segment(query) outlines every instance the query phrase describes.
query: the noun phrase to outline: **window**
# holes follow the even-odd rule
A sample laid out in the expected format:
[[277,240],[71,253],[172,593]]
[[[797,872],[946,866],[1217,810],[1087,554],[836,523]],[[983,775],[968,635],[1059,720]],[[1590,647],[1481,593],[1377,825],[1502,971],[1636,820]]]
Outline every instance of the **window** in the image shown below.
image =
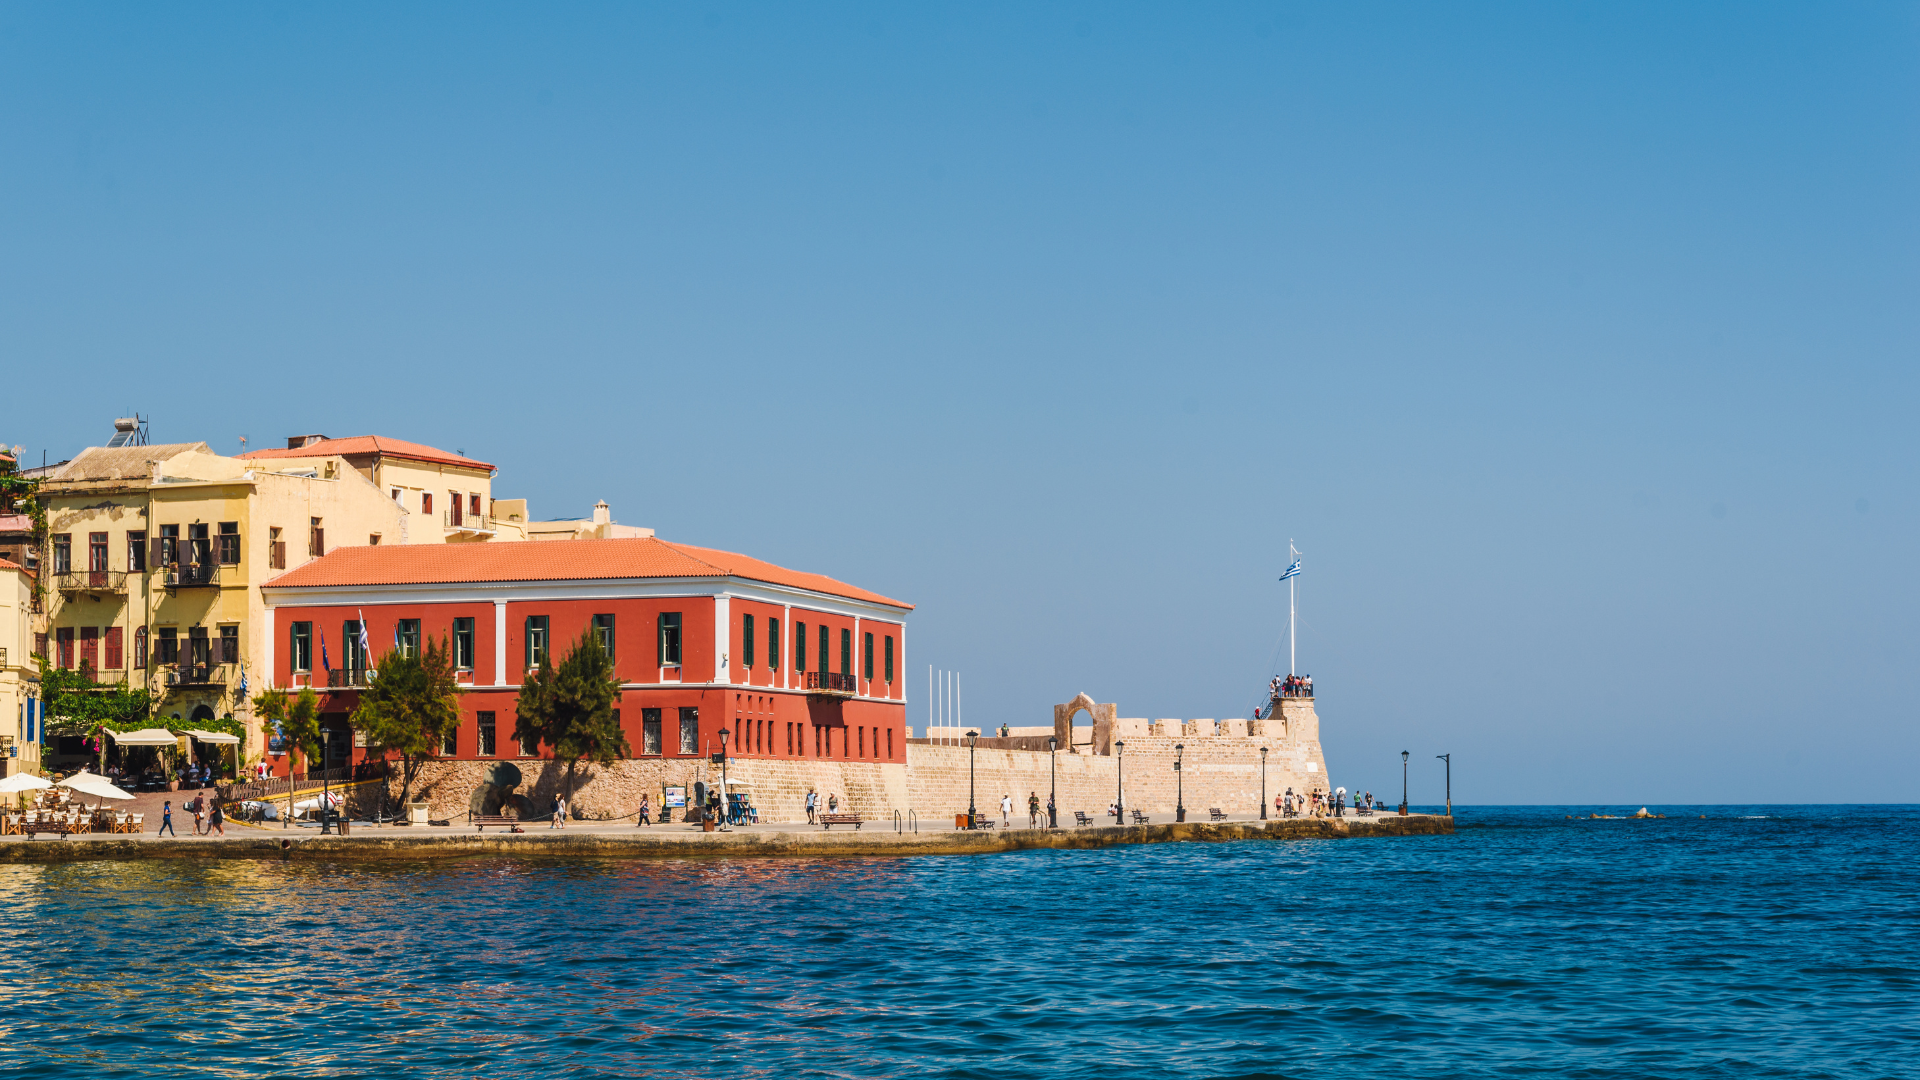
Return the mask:
[[450,524],[457,527],[463,525],[463,504],[459,493],[450,491]]
[[754,616],[746,613],[743,617],[742,630],[742,663],[745,668],[750,669],[755,665],[755,653]]
[[410,657],[418,655],[420,649],[421,619],[400,619],[397,624],[396,637],[398,651],[404,656]]
[[495,755],[496,742],[495,713],[490,711],[481,711],[476,714],[477,745],[476,750],[477,756],[490,757]]
[[872,680],[874,676],[874,635],[870,632],[864,632],[863,637],[863,679]]
[[298,673],[312,671],[312,622],[294,622],[290,624],[290,671]]
[[221,565],[238,565],[241,558],[241,548],[238,522],[220,522],[218,526],[218,557]]
[[212,645],[206,628],[202,626],[189,627],[189,647],[188,658],[190,665],[195,668],[209,667],[212,663]]
[[885,639],[884,650],[884,663],[885,681],[890,684],[895,680],[895,651],[894,638],[889,634]]
[[123,629],[117,625],[106,628],[103,637],[103,667],[115,670],[124,668],[123,637]]
[[421,513],[429,515],[433,513],[433,496],[431,492],[422,491],[421,496]]
[[315,517],[310,519],[309,555],[313,557],[323,556],[325,552],[324,531],[321,518]]
[[818,671],[824,674],[829,671],[830,660],[829,655],[830,629],[823,625],[818,628],[818,642],[817,663]]
[[74,638],[74,630],[70,627],[62,627],[55,630],[57,653],[57,666],[63,669],[73,669],[75,661]]
[[781,654],[780,643],[780,620],[770,617],[767,621],[767,656],[769,669],[777,672],[781,668],[780,661]]
[[791,757],[794,753],[794,725],[791,721],[786,724],[786,754]]
[[469,504],[468,509],[469,515],[476,519],[482,518],[482,496],[478,493],[473,493],[469,495]]
[[128,532],[128,542],[127,565],[129,571],[137,573],[145,572],[147,565],[147,534],[144,530]]
[[239,645],[239,625],[224,625],[219,627],[219,653],[211,659],[216,663],[237,664],[241,660]]
[[269,534],[269,564],[271,569],[282,570],[286,568],[286,549],[281,527],[270,527]]
[[889,727],[886,731],[887,758],[890,760],[894,757],[893,742],[893,729]]
[[99,670],[99,627],[88,626],[80,628],[80,665],[83,670]]
[[475,640],[475,619],[471,617],[453,619],[453,663],[456,670],[471,671],[474,666]]
[[681,637],[682,615],[677,612],[661,613],[658,622],[658,662],[660,666],[676,666],[682,663]]
[[695,755],[699,754],[699,724],[697,707],[686,707],[679,707],[680,739],[680,753],[684,755]]
[[161,525],[159,532],[159,548],[157,553],[156,562],[160,567],[168,567],[177,563],[179,555],[178,549],[179,533],[179,525]]
[[398,505],[404,506],[403,494],[401,488],[393,488],[391,491],[392,500]]
[[143,626],[135,629],[134,636],[134,646],[133,667],[144,669],[148,663],[148,629]]
[[858,756],[865,757],[866,753],[866,740],[865,735],[867,728],[861,725],[858,729],[858,744],[859,752]]
[[519,756],[524,757],[535,757],[538,753],[538,745],[536,740],[531,737],[522,735],[516,738]]
[[795,651],[794,664],[794,670],[799,673],[804,673],[806,669],[806,654],[807,628],[805,622],[794,622],[794,647]]
[[211,566],[213,553],[208,524],[203,523],[188,525],[188,562],[197,567]]
[[342,648],[343,668],[351,672],[363,670],[367,667],[366,650],[362,648],[361,636],[362,624],[357,621],[345,621],[343,625],[341,642]]
[[816,726],[814,728],[816,740],[815,753],[817,758],[823,756],[821,746],[821,732],[824,730],[820,727]]
[[48,651],[48,635],[43,632],[36,632],[34,636],[34,655],[45,659],[50,655]]
[[444,734],[441,755],[450,757],[458,755],[458,727],[447,730]]
[[108,534],[104,532],[94,532],[89,534],[89,561],[88,565],[90,571],[106,571],[108,567]]
[[529,671],[537,669],[546,662],[548,651],[548,635],[549,616],[528,616],[525,621],[525,666]]
[[378,546],[381,542],[382,534],[376,533],[369,534],[368,543],[369,546]]
[[647,708],[642,710],[642,756],[657,756],[661,754],[661,710],[657,708]]
[[156,662],[163,665],[178,664],[179,655],[177,627],[160,627],[158,631],[157,653]]
[[53,573],[57,575],[71,574],[72,570],[71,545],[71,537],[67,534],[58,534],[52,537],[53,553]]
[[611,660],[615,654],[615,623],[613,614],[597,614],[592,617],[592,627],[594,638]]
[[840,674],[844,676],[852,674],[852,630],[843,628],[840,633]]

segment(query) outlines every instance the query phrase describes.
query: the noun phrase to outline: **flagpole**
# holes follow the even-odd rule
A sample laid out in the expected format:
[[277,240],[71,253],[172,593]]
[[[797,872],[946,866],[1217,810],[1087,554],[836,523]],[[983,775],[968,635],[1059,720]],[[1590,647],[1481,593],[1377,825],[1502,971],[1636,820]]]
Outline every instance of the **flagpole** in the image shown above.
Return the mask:
[[[1289,576],[1290,606],[1289,635],[1289,675],[1297,675],[1297,592],[1297,574]],[[1290,565],[1298,557],[1291,539],[1289,549]]]

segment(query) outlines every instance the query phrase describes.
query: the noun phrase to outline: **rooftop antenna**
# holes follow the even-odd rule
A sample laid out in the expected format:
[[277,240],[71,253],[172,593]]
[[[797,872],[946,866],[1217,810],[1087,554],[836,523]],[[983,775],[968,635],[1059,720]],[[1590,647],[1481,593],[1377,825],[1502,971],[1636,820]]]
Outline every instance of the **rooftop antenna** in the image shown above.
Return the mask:
[[244,434],[239,436],[240,451],[243,455],[247,451],[248,443],[248,436]]

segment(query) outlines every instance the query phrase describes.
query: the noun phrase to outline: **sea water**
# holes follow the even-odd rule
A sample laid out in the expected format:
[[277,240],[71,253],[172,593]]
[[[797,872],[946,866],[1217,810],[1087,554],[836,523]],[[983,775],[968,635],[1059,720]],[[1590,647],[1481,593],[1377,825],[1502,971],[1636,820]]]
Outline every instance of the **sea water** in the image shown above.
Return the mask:
[[962,857],[553,861],[506,859],[380,864],[165,861],[0,867],[0,1076],[255,1077],[1281,1077],[1350,1080],[1414,1077],[1920,1077],[1919,807],[1655,807],[1665,820],[1589,820],[1593,807],[1459,808],[1456,836],[1339,841],[1187,843]]

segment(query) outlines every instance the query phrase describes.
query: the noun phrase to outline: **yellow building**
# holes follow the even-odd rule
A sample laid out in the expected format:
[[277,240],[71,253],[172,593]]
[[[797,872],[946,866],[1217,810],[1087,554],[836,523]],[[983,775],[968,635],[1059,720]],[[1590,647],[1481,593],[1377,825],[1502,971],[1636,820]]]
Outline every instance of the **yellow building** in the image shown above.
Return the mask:
[[[44,479],[39,496],[47,514],[47,545],[41,561],[46,583],[46,613],[36,635],[36,648],[59,668],[91,667],[100,681],[145,685],[154,694],[156,718],[176,730],[229,714],[247,726],[242,760],[257,757],[262,745],[248,696],[262,687],[264,605],[257,585],[334,547],[405,541],[407,513],[343,457],[251,461],[211,454],[204,443],[89,448]],[[72,757],[80,747],[61,745],[51,749]]]
[[31,575],[21,565],[0,558],[0,776],[38,769],[39,680],[37,667],[31,656],[31,628],[33,584]]
[[254,451],[240,456],[247,461],[271,462],[277,468],[311,465],[328,458],[341,458],[405,512],[402,535],[387,542],[411,543],[468,542],[526,539],[524,500],[515,500],[512,506],[495,507],[490,485],[496,472],[492,464],[424,445],[381,436],[338,438],[314,434],[290,437],[286,447]]

